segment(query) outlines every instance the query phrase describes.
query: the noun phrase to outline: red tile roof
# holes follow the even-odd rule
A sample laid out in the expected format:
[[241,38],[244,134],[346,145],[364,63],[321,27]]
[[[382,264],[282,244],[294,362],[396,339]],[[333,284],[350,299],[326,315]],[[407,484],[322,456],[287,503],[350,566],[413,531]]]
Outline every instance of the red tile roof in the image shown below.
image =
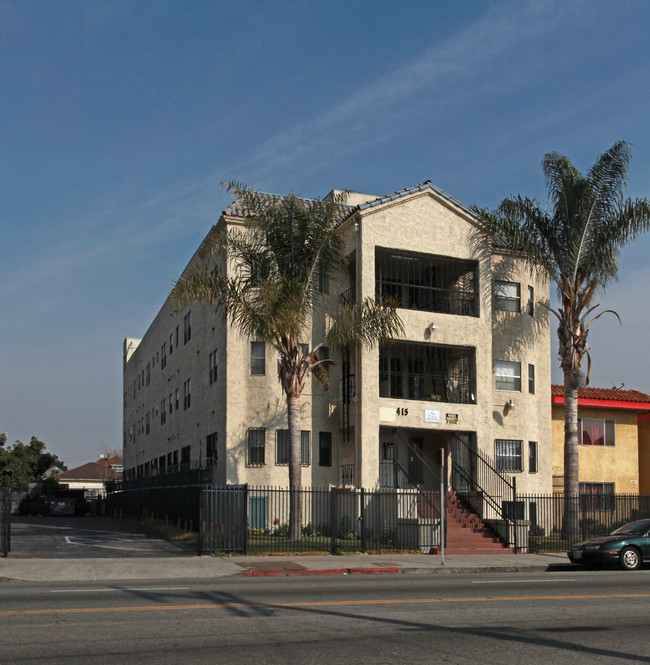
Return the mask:
[[[578,398],[581,399],[623,402],[634,402],[650,404],[650,395],[634,390],[624,390],[612,388],[611,389],[590,387],[578,388]],[[564,388],[560,385],[551,385],[552,397],[564,398]]]

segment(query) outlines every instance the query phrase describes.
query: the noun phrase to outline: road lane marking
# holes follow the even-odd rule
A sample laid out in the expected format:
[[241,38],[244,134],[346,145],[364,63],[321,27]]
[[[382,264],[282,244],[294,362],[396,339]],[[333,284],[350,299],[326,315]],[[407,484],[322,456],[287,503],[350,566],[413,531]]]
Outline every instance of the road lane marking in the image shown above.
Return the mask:
[[[471,584],[512,584],[535,583],[558,583],[558,579],[535,579],[531,580],[494,580],[472,581]],[[576,582],[576,579],[561,579],[561,583],[568,582]]]
[[448,603],[463,603],[516,601],[556,600],[632,599],[637,598],[650,598],[650,593],[621,593],[617,594],[589,594],[529,596],[460,597],[450,598],[402,599],[353,600],[337,601],[313,601],[278,603],[219,603],[176,605],[161,605],[85,608],[41,609],[0,611],[0,616],[36,615],[108,613],[151,611],[223,609],[264,608],[268,609],[310,607],[345,606],[429,604]]
[[72,589],[60,589],[50,590],[51,593],[81,593],[88,592],[90,593],[103,592],[145,591],[163,591],[188,590],[190,587],[146,587],[144,588],[94,588]]

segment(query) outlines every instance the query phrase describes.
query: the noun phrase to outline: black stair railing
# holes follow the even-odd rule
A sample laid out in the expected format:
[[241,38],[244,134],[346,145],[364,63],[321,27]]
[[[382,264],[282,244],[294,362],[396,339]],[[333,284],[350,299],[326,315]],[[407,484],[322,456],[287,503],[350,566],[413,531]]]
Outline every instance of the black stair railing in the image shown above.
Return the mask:
[[[515,480],[504,475],[497,470],[495,465],[486,454],[469,445],[468,437],[452,435],[452,466],[451,481],[452,489],[457,492],[468,505],[483,518],[488,518],[492,516],[514,526],[515,522],[516,488]],[[515,550],[516,548],[516,527],[513,531]],[[505,539],[509,541],[509,534]],[[511,533],[509,528],[506,533]]]

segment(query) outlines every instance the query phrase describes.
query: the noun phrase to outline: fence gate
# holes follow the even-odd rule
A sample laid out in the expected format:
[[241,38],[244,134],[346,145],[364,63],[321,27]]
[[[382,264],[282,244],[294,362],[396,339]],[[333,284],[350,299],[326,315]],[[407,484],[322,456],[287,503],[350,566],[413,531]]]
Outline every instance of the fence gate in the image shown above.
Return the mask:
[[10,550],[11,506],[11,490],[8,477],[5,477],[0,487],[0,556],[7,557]]

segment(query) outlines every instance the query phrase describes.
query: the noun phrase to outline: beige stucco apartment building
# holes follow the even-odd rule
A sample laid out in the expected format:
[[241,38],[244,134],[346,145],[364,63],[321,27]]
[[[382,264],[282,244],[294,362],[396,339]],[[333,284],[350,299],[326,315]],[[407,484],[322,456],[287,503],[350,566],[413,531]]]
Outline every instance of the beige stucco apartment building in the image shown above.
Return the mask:
[[[303,486],[396,487],[408,483],[427,488],[437,487],[442,449],[447,477],[452,480],[450,469],[476,474],[476,454],[507,476],[517,478],[518,492],[551,492],[552,481],[550,346],[547,281],[524,269],[521,262],[492,249],[478,232],[473,212],[428,182],[384,197],[350,193],[340,215],[339,230],[345,241],[349,267],[336,283],[323,284],[333,315],[342,299],[381,295],[397,299],[405,337],[375,349],[359,349],[351,358],[338,358],[330,371],[331,390],[327,392],[313,379],[302,396]],[[127,338],[124,343],[124,458],[126,479],[159,473],[176,466],[213,465],[216,483],[288,486],[286,405],[278,381],[274,350],[235,332],[209,305],[181,307],[168,298],[142,339]],[[217,230],[248,223],[236,201],[219,217]],[[310,338],[303,341],[312,348],[321,341],[328,317],[314,318]],[[198,249],[187,268],[207,260]]]

